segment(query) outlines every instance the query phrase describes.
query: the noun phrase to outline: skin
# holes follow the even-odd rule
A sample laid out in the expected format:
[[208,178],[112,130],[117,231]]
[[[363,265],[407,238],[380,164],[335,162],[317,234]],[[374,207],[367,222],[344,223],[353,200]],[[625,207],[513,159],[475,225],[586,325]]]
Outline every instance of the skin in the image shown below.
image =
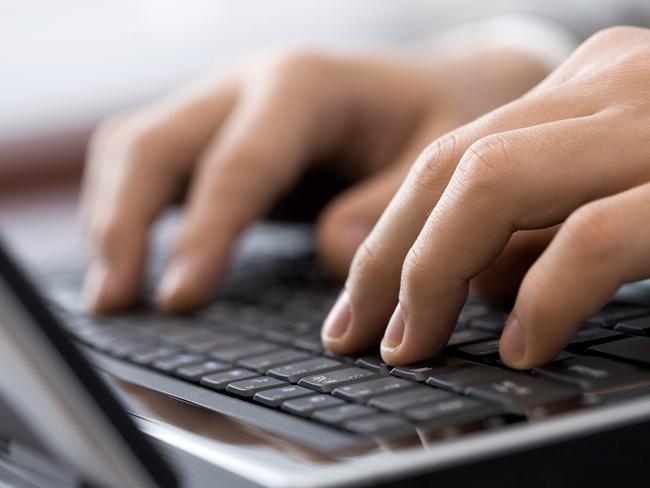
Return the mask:
[[498,50],[457,58],[430,51],[424,55],[341,56],[301,51],[273,53],[254,58],[228,70],[212,74],[185,88],[134,112],[113,117],[99,127],[90,145],[82,197],[82,218],[90,260],[85,283],[85,303],[92,313],[107,313],[129,307],[139,300],[150,227],[162,211],[186,192],[184,211],[176,239],[156,293],[156,302],[163,311],[188,312],[212,299],[238,235],[255,219],[268,214],[278,200],[293,192],[302,174],[315,168],[339,176],[346,188],[321,209],[315,222],[320,257],[333,276],[344,278],[353,256],[401,184],[413,161],[429,141],[493,108],[518,97],[547,74],[542,66],[522,53]]
[[[623,283],[650,277],[648,208],[650,203],[650,30],[619,26],[599,32],[587,41],[546,79],[526,95],[434,140],[419,156],[393,199],[354,257],[344,291],[326,321],[322,336],[327,348],[342,354],[356,352],[380,341],[382,357],[390,364],[405,364],[432,357],[445,346],[472,283],[484,290],[498,282],[500,277],[514,270],[508,283],[516,292],[516,300],[500,341],[501,358],[513,368],[529,368],[548,362],[562,350],[583,321],[603,306]],[[526,269],[521,284],[515,270]]]

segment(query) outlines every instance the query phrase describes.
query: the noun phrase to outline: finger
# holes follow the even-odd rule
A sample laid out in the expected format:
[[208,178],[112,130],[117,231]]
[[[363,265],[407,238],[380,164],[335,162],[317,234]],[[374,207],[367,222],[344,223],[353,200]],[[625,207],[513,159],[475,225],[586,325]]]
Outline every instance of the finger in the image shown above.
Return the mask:
[[408,169],[405,165],[394,165],[348,189],[330,202],[322,212],[316,224],[316,234],[318,254],[329,274],[336,279],[345,279],[352,259],[357,249],[373,228],[380,216],[399,187]]
[[650,247],[650,228],[647,217],[650,206],[650,184],[644,184],[628,191],[587,204],[570,216],[550,246],[526,275],[501,340],[500,351],[505,362],[515,368],[532,368],[552,360],[566,345],[584,320],[600,310],[623,283],[640,280],[650,276],[650,261],[646,258]]
[[525,98],[507,105],[435,140],[420,154],[401,187],[366,240],[361,245],[353,260],[346,284],[339,302],[330,313],[324,324],[343,323],[347,332],[331,345],[332,350],[340,354],[349,354],[368,344],[362,337],[380,337],[397,302],[402,264],[407,253],[446,186],[463,154],[470,145],[487,134],[574,116],[574,112],[563,93],[551,91],[537,98]]
[[285,91],[259,84],[253,92],[244,95],[221,132],[211,142],[201,157],[193,178],[183,222],[157,292],[157,303],[164,309],[172,311],[186,311],[200,306],[210,298],[227,264],[233,242],[249,222],[266,212],[277,197],[286,191],[301,173],[301,166],[308,160],[309,142],[316,144],[317,117],[313,117],[315,110],[310,110]]
[[[638,183],[644,168],[643,158],[629,147],[621,147],[620,142],[630,142],[630,135],[612,123],[607,113],[552,123],[492,135],[477,142],[463,156],[443,196],[434,209],[404,262],[398,306],[391,317],[382,345],[382,353],[385,360],[395,364],[417,361],[440,351],[445,344],[467,295],[469,281],[485,269],[503,250],[514,231],[547,227],[559,223],[584,202],[622,190]],[[627,172],[613,171],[611,162],[623,159],[629,164]],[[610,140],[620,141],[615,145]]]
[[495,303],[512,303],[515,297],[523,278],[528,270],[546,248],[558,231],[559,225],[545,229],[518,231],[513,234],[505,248],[497,258],[482,272],[471,281],[470,285],[472,290],[481,297]]
[[138,299],[141,277],[147,250],[147,235],[150,224],[159,212],[178,192],[197,152],[210,134],[215,131],[230,109],[235,97],[232,84],[224,84],[214,93],[200,97],[193,88],[186,93],[171,98],[140,113],[102,134],[91,150],[84,199],[85,224],[90,260],[84,288],[86,306],[93,312],[104,313],[129,306]]

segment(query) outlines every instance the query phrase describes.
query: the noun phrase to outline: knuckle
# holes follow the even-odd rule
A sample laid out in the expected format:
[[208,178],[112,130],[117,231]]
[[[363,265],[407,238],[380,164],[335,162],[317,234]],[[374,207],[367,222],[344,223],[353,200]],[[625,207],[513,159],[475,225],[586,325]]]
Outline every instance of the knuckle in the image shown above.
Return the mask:
[[401,290],[405,293],[410,295],[413,291],[423,290],[427,288],[430,280],[430,274],[416,242],[408,252],[403,264],[401,282]]
[[618,233],[616,220],[601,202],[594,202],[580,208],[569,216],[562,229],[569,245],[587,259],[594,260],[608,259],[617,254],[621,251],[616,237]]
[[416,185],[421,187],[428,192],[442,191],[444,184],[440,182],[446,182],[448,178],[440,176],[449,175],[453,172],[455,155],[459,152],[459,143],[457,135],[452,132],[436,139],[425,148],[412,166],[411,171],[410,180]]
[[595,44],[616,42],[643,31],[641,28],[629,26],[611,26],[601,30],[592,35],[586,42],[586,44]]
[[459,162],[456,173],[462,185],[468,189],[491,192],[496,187],[502,185],[502,181],[512,172],[512,152],[509,141],[501,134],[492,134],[477,141],[468,148]]
[[382,265],[384,261],[381,257],[381,253],[372,239],[367,238],[360,245],[352,261],[348,282],[364,282],[372,279],[380,274],[386,267]]
[[275,52],[270,56],[266,66],[271,78],[282,80],[291,80],[298,79],[303,80],[308,77],[315,76],[326,63],[326,55],[308,49],[300,48],[293,48]]

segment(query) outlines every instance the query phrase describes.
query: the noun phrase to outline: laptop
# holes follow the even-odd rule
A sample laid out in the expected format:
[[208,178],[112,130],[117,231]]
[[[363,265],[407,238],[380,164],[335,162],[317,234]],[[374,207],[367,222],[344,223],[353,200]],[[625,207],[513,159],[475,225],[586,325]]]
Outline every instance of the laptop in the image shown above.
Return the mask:
[[[78,295],[83,271],[80,263],[64,257],[54,267],[22,266],[0,245],[0,486],[203,487],[576,486],[648,486],[650,474],[647,451],[650,444],[650,302],[640,284],[631,288],[586,322],[562,354],[549,364],[529,372],[510,371],[498,360],[497,341],[507,312],[470,297],[443,354],[426,362],[395,368],[383,363],[375,350],[352,357],[340,357],[323,350],[318,336],[321,324],[339,289],[325,278],[315,258],[310,226],[261,222],[244,235],[224,286],[212,304],[190,316],[162,316],[146,304],[118,316],[90,317],[80,311]],[[157,251],[150,268],[152,284],[163,258]]]

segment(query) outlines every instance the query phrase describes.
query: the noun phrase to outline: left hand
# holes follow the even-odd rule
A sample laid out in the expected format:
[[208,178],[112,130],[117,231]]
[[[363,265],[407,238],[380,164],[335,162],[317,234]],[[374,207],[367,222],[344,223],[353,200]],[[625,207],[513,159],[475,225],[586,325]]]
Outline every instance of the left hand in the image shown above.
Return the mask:
[[[479,289],[502,288],[504,283],[520,290],[500,343],[501,356],[510,367],[530,368],[551,360],[561,351],[584,320],[602,307],[622,283],[650,277],[650,29],[623,27],[608,29],[593,36],[541,84],[525,96],[434,141],[416,161],[401,188],[355,256],[344,291],[322,329],[325,345],[336,353],[347,354],[371,347],[383,337],[381,350],[384,360],[392,364],[405,364],[425,359],[441,351],[453,328],[472,281]],[[541,253],[530,269],[525,268]]]

